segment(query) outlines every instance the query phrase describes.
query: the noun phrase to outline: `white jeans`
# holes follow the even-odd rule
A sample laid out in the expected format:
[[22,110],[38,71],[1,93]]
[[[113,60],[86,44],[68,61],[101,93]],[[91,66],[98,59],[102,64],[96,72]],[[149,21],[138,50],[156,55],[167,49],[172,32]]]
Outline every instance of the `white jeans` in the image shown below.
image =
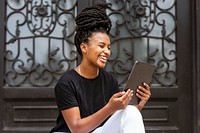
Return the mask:
[[113,114],[102,127],[100,127],[93,131],[92,133],[145,133],[145,129],[144,127],[143,120],[142,116],[140,112],[135,106],[129,105],[124,109],[118,111]]

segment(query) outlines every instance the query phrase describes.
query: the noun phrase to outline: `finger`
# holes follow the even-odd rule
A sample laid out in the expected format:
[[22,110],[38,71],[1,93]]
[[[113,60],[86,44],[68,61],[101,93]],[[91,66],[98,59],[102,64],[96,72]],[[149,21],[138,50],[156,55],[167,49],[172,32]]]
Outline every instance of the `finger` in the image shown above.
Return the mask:
[[144,82],[143,84],[145,88],[145,89],[150,90],[150,86],[146,83]]
[[136,96],[140,99],[142,99],[142,96],[138,93],[136,93]]
[[147,95],[145,96],[138,93],[136,93],[136,95],[139,99],[147,101],[147,100],[151,97]]
[[124,91],[116,93],[113,95],[116,99],[117,98],[121,97],[126,93]]
[[131,100],[133,96],[133,90],[131,90],[127,97],[126,101],[127,105]]
[[141,96],[145,96],[145,93],[139,89],[141,89],[141,88],[140,86],[138,90],[137,88],[137,93]]
[[150,91],[141,91],[142,86],[141,88],[140,86],[138,90],[137,88],[137,93],[143,97],[149,98],[151,94]]
[[133,91],[131,89],[130,94],[129,92],[127,96],[124,100],[123,98],[123,103],[125,106],[128,105],[128,104],[131,100],[133,95]]
[[138,89],[143,92],[147,94],[150,94],[150,89],[149,88],[145,88],[141,86],[138,86]]
[[128,89],[125,94],[121,97],[122,101],[123,101],[130,98],[132,96],[133,92],[132,90]]

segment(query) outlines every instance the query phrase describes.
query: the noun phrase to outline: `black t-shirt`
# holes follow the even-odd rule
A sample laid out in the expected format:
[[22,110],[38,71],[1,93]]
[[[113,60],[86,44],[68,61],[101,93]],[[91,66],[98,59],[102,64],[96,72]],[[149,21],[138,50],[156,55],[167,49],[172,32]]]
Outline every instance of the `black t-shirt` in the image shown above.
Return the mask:
[[[61,110],[68,109],[72,107],[79,107],[80,111],[81,117],[82,118],[86,117],[94,113],[106,105],[109,100],[114,93],[119,92],[118,83],[116,78],[115,78],[109,73],[102,69],[99,70],[99,74],[96,78],[92,79],[88,79],[81,76],[73,69],[72,69],[65,74],[61,77],[56,85],[55,89],[55,93],[58,109]],[[59,110],[59,115],[57,119],[57,125],[53,128],[51,132],[61,131],[66,132],[70,132],[69,128],[65,122],[63,117],[60,111]]]

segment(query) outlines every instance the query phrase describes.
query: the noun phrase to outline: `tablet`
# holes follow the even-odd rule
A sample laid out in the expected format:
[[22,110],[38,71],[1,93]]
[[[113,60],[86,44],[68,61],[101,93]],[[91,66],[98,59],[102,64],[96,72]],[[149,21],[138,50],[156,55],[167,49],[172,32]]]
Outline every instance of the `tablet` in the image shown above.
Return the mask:
[[156,68],[154,65],[150,64],[137,61],[136,61],[133,66],[130,74],[126,84],[124,88],[124,92],[125,91],[129,88],[133,90],[134,95],[133,95],[132,99],[129,104],[135,105],[138,104],[139,100],[139,99],[136,95],[136,91],[139,85],[142,85],[143,81],[144,82],[148,84],[151,82],[153,74]]

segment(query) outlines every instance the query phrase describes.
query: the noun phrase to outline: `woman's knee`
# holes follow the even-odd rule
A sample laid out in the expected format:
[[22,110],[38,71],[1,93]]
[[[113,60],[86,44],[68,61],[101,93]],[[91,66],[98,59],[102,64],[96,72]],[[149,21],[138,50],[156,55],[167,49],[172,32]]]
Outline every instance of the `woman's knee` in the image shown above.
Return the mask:
[[140,112],[135,106],[129,105],[122,111],[124,111],[122,116],[120,130],[121,133],[130,133],[134,132],[139,133],[145,133],[144,125],[142,116]]
[[128,114],[126,115],[130,118],[142,120],[142,116],[140,111],[139,111],[137,107],[130,105],[128,105],[125,109],[124,111],[126,111],[123,113]]

